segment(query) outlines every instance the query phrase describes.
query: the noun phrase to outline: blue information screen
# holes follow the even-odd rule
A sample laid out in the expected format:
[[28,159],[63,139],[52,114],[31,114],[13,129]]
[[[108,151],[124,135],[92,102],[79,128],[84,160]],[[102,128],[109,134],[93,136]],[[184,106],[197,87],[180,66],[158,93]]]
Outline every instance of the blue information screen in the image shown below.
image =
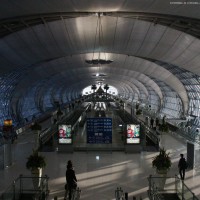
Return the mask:
[[112,143],[112,118],[87,118],[87,143],[94,144],[107,144]]

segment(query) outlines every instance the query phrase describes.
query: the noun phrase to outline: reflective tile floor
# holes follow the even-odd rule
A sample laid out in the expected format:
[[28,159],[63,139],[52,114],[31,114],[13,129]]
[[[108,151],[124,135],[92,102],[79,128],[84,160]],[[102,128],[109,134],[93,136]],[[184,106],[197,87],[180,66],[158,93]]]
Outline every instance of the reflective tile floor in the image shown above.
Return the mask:
[[[116,187],[120,187],[129,194],[129,199],[133,199],[133,196],[144,199],[148,199],[147,195],[148,185],[147,177],[151,174],[155,174],[155,170],[151,166],[152,159],[158,152],[144,152],[127,154],[123,152],[111,152],[78,152],[70,153],[48,152],[41,152],[47,158],[47,165],[44,171],[49,177],[49,186],[50,192],[49,199],[54,199],[55,195],[59,199],[63,199],[64,194],[65,174],[67,160],[72,160],[73,162],[78,181],[78,185],[82,191],[81,196],[81,200],[114,200]],[[12,145],[13,155],[13,165],[5,169],[0,171],[0,192],[2,193],[11,183],[11,182],[21,174],[30,175],[30,171],[25,168],[26,159],[31,152],[34,145],[32,132],[25,135],[20,136],[17,142]],[[186,142],[176,136],[169,134],[161,136],[161,146],[165,147],[170,154],[173,164],[168,176],[173,176],[178,173],[177,163],[179,159],[179,154],[182,153],[186,154]],[[187,170],[186,175],[185,183],[200,199],[200,171],[198,167],[194,170]]]

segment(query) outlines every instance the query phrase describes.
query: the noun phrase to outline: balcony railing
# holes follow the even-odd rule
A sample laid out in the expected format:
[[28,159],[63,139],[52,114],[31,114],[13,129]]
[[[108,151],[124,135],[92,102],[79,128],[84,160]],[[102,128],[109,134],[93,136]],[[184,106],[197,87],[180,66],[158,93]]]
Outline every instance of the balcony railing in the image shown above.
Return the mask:
[[167,199],[180,200],[198,200],[198,199],[195,195],[184,183],[176,174],[175,177],[164,177],[154,176],[150,175],[148,178],[149,184],[149,188],[148,192],[149,198],[151,200],[163,200]]
[[[26,176],[20,175],[18,178],[13,181],[12,185],[8,187],[6,191],[0,196],[0,200],[25,200],[30,199],[43,200],[47,200],[48,194],[49,194],[48,183],[48,179],[49,179],[46,175],[42,177],[38,177]],[[38,178],[40,179],[40,186],[36,188],[34,187],[33,183],[35,179],[39,179]]]

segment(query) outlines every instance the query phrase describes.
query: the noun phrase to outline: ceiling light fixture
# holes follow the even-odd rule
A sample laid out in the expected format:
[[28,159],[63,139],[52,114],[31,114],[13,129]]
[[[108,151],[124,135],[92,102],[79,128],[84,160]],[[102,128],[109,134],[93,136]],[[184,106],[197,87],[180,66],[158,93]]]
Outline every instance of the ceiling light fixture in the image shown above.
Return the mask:
[[92,77],[106,77],[106,75],[101,73],[102,74],[99,73],[95,73],[97,74],[93,74]]
[[113,62],[113,60],[109,60],[99,59],[94,59],[90,60],[85,60],[86,63],[95,65],[96,63],[96,65],[101,64],[101,65],[105,64],[109,64]]
[[[92,65],[98,65],[98,74],[100,70],[100,65],[102,65],[109,64],[113,62],[113,60],[110,60],[106,58],[106,54],[105,52],[103,53],[105,57],[105,59],[100,58],[100,49],[102,49],[103,44],[102,40],[103,42],[103,33],[102,29],[101,16],[103,16],[103,13],[96,13],[97,17],[98,17],[97,24],[95,39],[94,49],[93,51],[93,55],[91,60],[85,60],[86,63]],[[99,51],[98,53],[98,57],[96,60],[94,57],[94,53],[96,52],[95,50],[97,47],[97,41],[98,43],[99,48],[98,46]]]

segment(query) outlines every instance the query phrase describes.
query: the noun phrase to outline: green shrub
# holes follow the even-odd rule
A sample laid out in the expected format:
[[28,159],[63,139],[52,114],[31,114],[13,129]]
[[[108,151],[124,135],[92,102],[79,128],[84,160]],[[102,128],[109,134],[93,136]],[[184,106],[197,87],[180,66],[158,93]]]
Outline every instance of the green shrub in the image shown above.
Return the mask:
[[163,148],[161,148],[159,153],[160,154],[154,157],[152,162],[152,166],[158,170],[169,170],[172,164],[171,162],[171,158],[169,157],[169,153],[166,153],[166,150]]
[[30,170],[34,169],[39,168],[44,168],[46,165],[45,157],[41,155],[39,155],[37,149],[35,152],[33,149],[33,153],[27,158],[26,167],[28,169],[32,169]]

